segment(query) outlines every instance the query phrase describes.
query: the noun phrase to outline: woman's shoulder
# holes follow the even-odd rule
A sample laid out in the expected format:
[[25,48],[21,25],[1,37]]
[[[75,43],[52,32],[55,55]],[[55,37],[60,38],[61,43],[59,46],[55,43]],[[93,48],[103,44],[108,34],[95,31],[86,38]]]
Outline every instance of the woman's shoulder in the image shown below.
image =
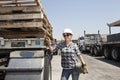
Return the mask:
[[71,41],[71,44],[75,46],[77,46],[77,44],[76,43]]

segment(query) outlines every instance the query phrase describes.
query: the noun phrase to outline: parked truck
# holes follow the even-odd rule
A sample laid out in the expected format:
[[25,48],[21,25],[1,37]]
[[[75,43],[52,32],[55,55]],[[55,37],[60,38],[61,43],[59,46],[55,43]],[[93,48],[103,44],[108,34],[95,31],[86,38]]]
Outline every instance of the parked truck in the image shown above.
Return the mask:
[[104,34],[100,34],[98,30],[98,33],[94,34],[86,34],[86,31],[84,31],[84,36],[83,36],[78,39],[79,45],[80,50],[83,52],[84,51],[85,52],[89,52],[90,55],[95,55],[96,56],[101,55],[101,50],[102,52],[101,48],[102,49],[101,47],[103,42],[106,42],[106,35]]
[[48,38],[52,40],[51,41],[53,40],[52,33],[52,27],[48,20],[41,3],[40,0],[0,0],[0,80],[52,80],[51,73],[51,56],[48,49],[47,50],[47,46],[46,42]]
[[119,61],[120,59],[120,33],[117,33],[111,34],[111,27],[120,27],[120,20],[117,21],[109,24],[108,23],[109,31],[109,35],[107,35],[107,42],[105,43],[103,43],[103,54],[105,58],[109,59],[113,58],[112,59]]
[[110,34],[108,35],[104,34],[100,34],[98,30],[98,34],[86,34],[84,31],[84,37],[81,38],[81,36],[78,40],[80,43],[81,41],[80,46],[80,50],[83,51],[89,51],[90,54],[93,55],[97,56],[100,55],[104,56],[106,59],[112,59],[118,61],[120,60],[120,33],[111,34],[111,27],[114,26],[114,27],[116,26],[120,26],[120,20],[115,22],[114,22],[110,24],[108,24],[109,28],[109,30]]

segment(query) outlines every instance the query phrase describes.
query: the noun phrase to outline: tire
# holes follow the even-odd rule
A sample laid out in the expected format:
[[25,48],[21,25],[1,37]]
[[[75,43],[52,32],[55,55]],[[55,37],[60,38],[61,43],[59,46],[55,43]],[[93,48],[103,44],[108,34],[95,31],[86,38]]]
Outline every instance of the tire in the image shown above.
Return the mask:
[[100,56],[100,48],[98,47],[94,47],[94,55],[96,56]]
[[83,46],[82,46],[78,49],[82,52],[85,52],[83,50]]
[[111,55],[113,60],[119,61],[120,60],[119,55],[120,57],[119,49],[117,48],[112,48],[112,50]]
[[90,48],[90,55],[94,55],[94,51],[93,48]]
[[111,51],[107,48],[109,47],[105,47],[103,51],[103,54],[106,59],[111,59]]

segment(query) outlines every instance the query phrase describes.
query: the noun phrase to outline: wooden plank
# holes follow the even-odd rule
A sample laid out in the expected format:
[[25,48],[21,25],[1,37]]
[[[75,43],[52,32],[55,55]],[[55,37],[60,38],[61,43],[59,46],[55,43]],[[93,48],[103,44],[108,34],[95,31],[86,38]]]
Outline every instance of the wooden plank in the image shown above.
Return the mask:
[[41,6],[28,6],[30,7],[26,6],[15,6],[13,7],[0,7],[0,13],[3,13],[1,14],[6,13],[13,13],[15,11],[20,11],[24,13],[27,13],[28,11],[28,13],[41,12],[40,7]]
[[46,30],[42,29],[45,31],[46,35],[47,36],[51,39],[53,39],[52,32],[50,34],[46,28]]
[[44,14],[43,17],[44,15],[43,19],[42,19],[45,24],[49,27],[51,27],[51,25],[48,19],[47,20],[47,16],[43,13]]
[[46,15],[43,7],[40,1],[40,5],[41,11],[43,14],[43,19],[44,23],[46,23],[47,26],[48,24],[51,28],[51,25]]
[[0,31],[0,36],[5,38],[6,39],[10,39],[23,38],[44,38],[46,34],[43,32],[42,31],[38,32],[34,31],[35,32],[32,31],[30,32],[2,32],[2,35]]
[[31,29],[28,31],[21,31],[21,29],[14,29],[14,31],[7,30],[9,31],[5,30],[0,30],[0,36],[6,38],[10,39],[15,38],[22,38],[31,37],[36,38],[34,37],[38,38],[42,38],[47,36],[51,39],[53,39],[53,37],[51,33],[47,33],[47,31],[42,30],[38,31],[40,30],[31,30]]
[[40,6],[40,0],[35,0],[38,6]]
[[15,5],[19,6],[18,5],[26,4],[29,5],[36,4],[36,5],[38,4],[34,1],[29,1],[25,2],[2,2],[1,1],[0,6],[4,5],[2,6],[7,5],[11,6],[10,5],[12,6]]
[[[17,3],[17,1],[18,0],[11,0],[15,3]],[[17,4],[16,4],[16,6],[20,6]]]
[[41,14],[39,13],[35,13],[31,14],[33,13],[30,13],[26,14],[18,14],[6,15],[0,15],[0,20],[18,20],[31,19],[38,19],[42,18]]
[[42,21],[40,22],[0,22],[0,28],[25,28],[23,27],[30,28],[34,27],[38,28],[43,27],[43,22]]
[[[47,16],[46,16],[42,6],[40,2],[40,0],[10,0],[12,1],[8,0],[0,0],[0,3],[2,7],[0,7],[0,15],[1,13],[0,18],[1,22],[0,23],[1,24],[0,27],[1,27],[0,30],[0,36],[4,36],[6,38],[23,38],[33,36],[40,37],[40,36],[44,37],[47,36],[51,38],[51,39],[53,38],[52,35],[52,28],[47,18]],[[31,21],[31,19],[36,21],[30,22],[28,22],[30,19]],[[38,21],[38,19],[43,21],[37,22],[36,22],[37,19]],[[38,5],[37,6],[37,8],[35,8],[34,4]],[[41,30],[43,31],[40,31],[38,34],[38,29],[39,30]],[[28,6],[25,8],[23,8],[23,6]],[[32,32],[37,32],[37,33],[33,34]],[[18,15],[17,11],[19,12],[20,10],[20,12]],[[3,2],[1,3],[1,1],[5,1]],[[4,7],[2,6],[6,6],[7,7]],[[8,7],[7,6],[10,6],[10,8]],[[15,8],[11,7],[14,6]],[[20,31],[25,31],[23,32]],[[38,7],[39,5],[39,9]],[[17,32],[16,30],[17,28]],[[26,14],[27,13],[29,14]],[[6,22],[3,22],[4,21]]]
[[[46,35],[47,35],[52,39],[51,35],[52,37],[52,28],[44,28],[43,24],[44,26],[44,23],[42,22],[13,22],[15,23],[8,22],[10,23],[3,22],[5,23],[1,22],[0,23],[1,24],[0,27],[2,31],[5,31],[6,29],[6,32],[8,28],[9,29],[12,31],[12,27],[14,32],[14,28],[19,28],[25,31],[34,30],[34,31],[37,30],[41,30],[45,31]],[[2,29],[3,29],[4,30],[2,30]]]

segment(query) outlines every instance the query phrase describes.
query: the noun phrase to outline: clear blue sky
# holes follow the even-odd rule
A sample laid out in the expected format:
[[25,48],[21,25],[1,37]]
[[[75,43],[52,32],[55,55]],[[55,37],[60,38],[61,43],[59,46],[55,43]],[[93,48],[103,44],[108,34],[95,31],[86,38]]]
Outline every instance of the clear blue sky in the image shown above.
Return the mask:
[[[78,38],[81,34],[82,36],[85,29],[86,31],[86,33],[97,33],[98,30],[100,30],[100,33],[104,34],[108,34],[108,28],[106,24],[109,23],[116,21],[120,19],[120,0],[41,0],[43,6],[47,16],[53,28],[53,36],[56,38],[62,38],[62,33],[64,28],[68,28],[67,27],[72,29],[74,34],[74,38]],[[113,28],[112,32],[114,33],[116,32],[120,32],[120,28]]]

